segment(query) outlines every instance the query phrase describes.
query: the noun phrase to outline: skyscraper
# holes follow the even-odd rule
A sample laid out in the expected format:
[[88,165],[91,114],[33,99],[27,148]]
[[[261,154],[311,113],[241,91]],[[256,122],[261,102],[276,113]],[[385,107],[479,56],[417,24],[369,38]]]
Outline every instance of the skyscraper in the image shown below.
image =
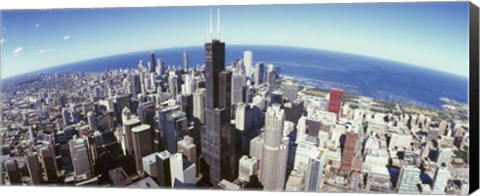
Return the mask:
[[71,120],[70,111],[66,108],[62,108],[62,116],[63,124],[64,126],[68,126],[69,125]]
[[420,181],[420,169],[419,169],[414,166],[403,166],[399,174],[397,182],[396,189],[399,194],[417,194],[419,193],[417,185]]
[[260,159],[260,180],[264,186],[264,190],[273,191],[280,191],[284,189],[287,173],[286,173],[288,153],[289,137],[283,137],[283,133],[285,117],[284,110],[279,107],[281,105],[275,104],[270,107],[267,110],[265,118],[265,131],[263,134],[263,155]]
[[51,148],[47,147],[44,147],[40,149],[40,153],[43,164],[44,173],[46,174],[48,183],[49,182],[55,182],[57,179],[57,168],[55,160],[55,156]]
[[219,87],[219,107],[222,108],[230,108],[231,106],[232,86],[231,87],[232,77],[232,73],[229,71],[225,71],[227,70],[220,72],[219,77],[220,86]]
[[139,94],[142,93],[142,86],[141,84],[142,82],[139,74],[134,74],[133,76],[132,74],[132,79],[131,92],[133,96],[134,97],[135,97]]
[[306,172],[305,187],[305,191],[312,192],[319,192],[323,176],[323,170],[325,159],[325,152],[324,150],[320,150],[316,156],[310,157],[309,156],[308,163],[308,164]]
[[21,176],[17,160],[13,159],[9,159],[4,162],[5,167],[7,175],[11,185],[18,185],[22,183]]
[[230,168],[235,168],[235,158],[234,149],[235,135],[234,131],[230,125],[230,109],[220,107],[227,105],[224,96],[222,101],[220,95],[225,93],[226,85],[221,83],[221,78],[225,81],[228,77],[225,72],[220,76],[225,69],[225,44],[218,39],[214,39],[210,42],[205,44],[205,67],[206,89],[206,100],[205,115],[206,123],[201,132],[201,147],[202,155],[209,167],[209,178],[211,184],[217,186],[222,179],[233,180],[235,177],[235,171]]
[[181,153],[177,153],[170,157],[170,167],[171,177],[172,187],[186,187],[195,186],[196,182],[196,165],[191,162]]
[[155,125],[154,119],[155,113],[155,105],[153,102],[149,101],[143,103],[140,103],[138,106],[137,113],[141,124],[147,124],[151,127],[153,128]]
[[252,51],[248,50],[246,51],[244,51],[243,57],[243,61],[245,68],[246,76],[250,78],[252,77],[253,71],[253,55]]
[[95,114],[91,111],[87,113],[87,120],[91,131],[95,131],[98,130],[97,118]]
[[205,122],[205,110],[204,112],[205,106],[205,99],[206,89],[204,88],[198,88],[193,94],[193,117],[197,119],[202,124],[206,123]]
[[357,133],[353,132],[354,131],[350,131],[346,133],[346,137],[345,142],[342,153],[341,164],[340,170],[344,172],[348,172],[351,170],[353,162],[354,161],[358,138],[357,137]]
[[161,152],[156,155],[157,173],[157,181],[159,185],[159,186],[166,187],[170,187],[171,185],[171,177],[170,164],[170,160],[171,154],[167,151],[166,150]]
[[243,97],[244,99],[243,92],[243,88],[245,85],[245,76],[240,74],[233,74],[232,79],[232,86],[231,88],[232,92],[231,99],[231,103],[234,104],[241,102],[243,102]]
[[28,153],[30,154],[26,155],[26,160],[29,173],[30,177],[30,183],[33,185],[39,185],[42,181],[42,174],[41,167],[40,163],[38,159],[37,153]]
[[257,62],[254,76],[255,81],[254,81],[257,86],[262,84],[266,81],[264,81],[265,75],[264,77],[265,73],[265,64],[263,63],[258,63]]
[[156,69],[156,63],[155,54],[152,52],[151,52],[150,56],[150,60],[149,64],[150,63],[148,68],[149,70],[149,72],[154,73]]
[[328,111],[334,113],[338,115],[340,114],[342,101],[343,97],[343,91],[338,89],[331,89],[330,92],[330,97],[328,105]]
[[138,173],[143,173],[143,169],[142,158],[154,152],[152,147],[153,145],[152,135],[150,131],[151,127],[149,126],[151,125],[143,124],[132,128],[132,140],[134,152],[134,156],[136,165],[136,168]]
[[93,172],[90,163],[91,163],[89,154],[89,150],[87,145],[87,141],[85,138],[81,138],[75,139],[71,140],[70,139],[69,145],[70,153],[72,160],[72,162],[74,169],[75,176],[81,179],[86,180],[84,179],[89,179],[93,176]]
[[450,178],[450,172],[448,169],[444,168],[443,168],[439,165],[440,166],[436,169],[433,181],[432,188],[432,194],[445,194],[445,190],[447,186],[449,178]]
[[259,162],[257,158],[253,157],[249,157],[245,155],[241,157],[239,161],[239,179],[243,180],[244,181],[249,182],[250,176],[259,174],[258,173],[259,166]]
[[117,121],[117,122],[122,123],[121,113],[125,107],[130,108],[131,108],[130,95],[128,94],[119,94],[115,95],[114,103],[114,107],[115,117]]
[[183,54],[183,68],[185,72],[188,72],[189,67],[188,62],[188,55],[184,49]]
[[123,122],[123,132],[125,136],[125,154],[128,155],[133,155],[134,152],[133,147],[132,131],[131,131],[133,127],[135,127],[141,124],[139,118],[137,117],[129,119]]

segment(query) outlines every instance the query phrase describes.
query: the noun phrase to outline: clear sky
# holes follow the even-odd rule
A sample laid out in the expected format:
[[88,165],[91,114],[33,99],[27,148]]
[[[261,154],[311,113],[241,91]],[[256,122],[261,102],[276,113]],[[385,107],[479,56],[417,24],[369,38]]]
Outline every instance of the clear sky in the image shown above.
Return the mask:
[[[450,2],[424,3],[384,3],[348,4],[286,5],[258,6],[221,6],[222,40],[229,44],[280,45],[314,48],[365,55],[402,62],[444,71],[467,77],[468,73],[468,2]],[[52,10],[29,10],[1,11],[1,54],[2,77],[7,77],[31,71],[71,62],[104,56],[141,50],[200,45],[207,41],[207,28],[209,21],[209,7],[159,7],[153,8],[80,9]],[[214,22],[216,15],[216,7],[214,7]]]

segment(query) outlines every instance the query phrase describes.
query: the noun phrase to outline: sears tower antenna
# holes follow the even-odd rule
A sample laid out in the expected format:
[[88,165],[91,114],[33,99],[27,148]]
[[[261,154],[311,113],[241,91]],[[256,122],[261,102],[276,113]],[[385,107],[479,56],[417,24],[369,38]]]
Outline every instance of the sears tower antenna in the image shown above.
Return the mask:
[[216,40],[220,40],[221,36],[220,16],[220,10],[218,7],[217,14],[217,31],[215,34],[213,31],[213,23],[212,12],[212,8],[210,8],[209,20],[208,35],[211,40],[218,39]]
[[217,32],[218,40],[220,40],[221,36],[220,28],[221,30],[220,23],[220,8],[218,8],[217,13]]

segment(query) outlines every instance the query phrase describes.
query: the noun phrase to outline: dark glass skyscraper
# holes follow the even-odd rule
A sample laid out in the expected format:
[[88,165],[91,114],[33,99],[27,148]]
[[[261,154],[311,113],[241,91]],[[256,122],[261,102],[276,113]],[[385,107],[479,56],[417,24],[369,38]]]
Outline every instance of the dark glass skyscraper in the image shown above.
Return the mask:
[[149,72],[154,73],[156,69],[156,63],[155,54],[152,52],[150,56],[150,66],[148,67],[149,71]]
[[235,176],[234,167],[235,169],[235,137],[234,130],[230,124],[230,105],[226,105],[226,99],[230,99],[231,96],[225,97],[227,89],[225,85],[230,85],[230,81],[226,84],[220,84],[226,80],[231,80],[231,73],[225,73],[225,43],[219,41],[214,38],[211,43],[205,43],[205,58],[206,64],[205,68],[206,88],[206,100],[205,114],[206,122],[201,132],[202,150],[202,155],[205,159],[209,167],[209,180],[212,185],[217,186],[222,179],[232,180]]

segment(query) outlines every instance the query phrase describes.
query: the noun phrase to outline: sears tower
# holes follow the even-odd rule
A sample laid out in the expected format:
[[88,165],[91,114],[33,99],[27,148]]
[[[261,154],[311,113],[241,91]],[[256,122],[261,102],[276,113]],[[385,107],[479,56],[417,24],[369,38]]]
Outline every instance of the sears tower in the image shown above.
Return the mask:
[[230,123],[230,102],[225,95],[231,94],[231,89],[226,87],[231,83],[231,73],[225,70],[225,43],[220,41],[219,13],[218,12],[217,36],[215,39],[212,33],[212,17],[210,13],[210,30],[211,42],[205,43],[205,68],[206,84],[205,115],[206,121],[204,126],[201,131],[201,148],[202,154],[208,166],[208,171],[204,174],[209,177],[209,181],[213,186],[217,186],[222,179],[233,180],[235,177],[235,158],[234,154],[235,150],[235,133]]

